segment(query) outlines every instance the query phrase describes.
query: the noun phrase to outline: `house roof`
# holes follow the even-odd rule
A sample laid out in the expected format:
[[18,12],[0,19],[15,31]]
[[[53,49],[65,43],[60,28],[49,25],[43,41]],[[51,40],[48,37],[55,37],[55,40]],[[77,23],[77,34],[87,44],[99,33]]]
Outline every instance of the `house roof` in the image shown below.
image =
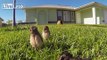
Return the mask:
[[94,5],[103,7],[107,8],[107,6],[97,2],[90,2],[90,3],[82,5],[83,6],[77,7],[68,6],[60,5],[44,5],[38,6],[26,7],[22,8],[24,9],[28,9],[41,8],[52,8],[63,9],[67,9],[76,10],[87,7]]
[[0,20],[3,21],[3,20],[0,16]]
[[107,6],[97,2],[92,2],[88,3],[76,8],[76,10],[81,9],[86,7],[93,6],[93,5],[103,7],[107,8]]

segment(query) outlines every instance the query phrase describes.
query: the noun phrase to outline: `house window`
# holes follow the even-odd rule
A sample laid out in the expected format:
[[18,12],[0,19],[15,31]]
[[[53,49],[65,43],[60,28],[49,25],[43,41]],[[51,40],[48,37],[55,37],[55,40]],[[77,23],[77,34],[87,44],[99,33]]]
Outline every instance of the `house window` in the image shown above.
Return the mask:
[[66,10],[57,10],[57,20],[61,20],[66,23],[66,22],[71,23],[75,23],[75,12],[74,11]]
[[70,11],[63,11],[63,20],[66,22],[71,22],[70,19]]

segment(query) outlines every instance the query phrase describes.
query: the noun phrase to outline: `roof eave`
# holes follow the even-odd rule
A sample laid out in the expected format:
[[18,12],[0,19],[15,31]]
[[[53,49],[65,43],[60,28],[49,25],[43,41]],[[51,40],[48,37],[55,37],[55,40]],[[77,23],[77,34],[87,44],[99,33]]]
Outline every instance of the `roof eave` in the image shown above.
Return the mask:
[[51,7],[53,8],[47,7],[29,7],[27,8],[23,8],[24,10],[31,9],[39,9],[37,8],[42,9],[42,8],[45,9],[43,8],[54,9],[64,9],[71,10],[75,10],[75,8],[59,8],[53,7],[55,8]]

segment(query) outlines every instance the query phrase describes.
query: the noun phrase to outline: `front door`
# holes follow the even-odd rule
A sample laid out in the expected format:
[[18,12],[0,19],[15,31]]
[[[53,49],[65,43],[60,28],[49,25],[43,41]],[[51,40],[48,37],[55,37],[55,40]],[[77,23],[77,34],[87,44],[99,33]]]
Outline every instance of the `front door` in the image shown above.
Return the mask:
[[38,16],[38,24],[46,24],[47,22],[47,18],[46,11],[42,10],[43,11],[39,11]]

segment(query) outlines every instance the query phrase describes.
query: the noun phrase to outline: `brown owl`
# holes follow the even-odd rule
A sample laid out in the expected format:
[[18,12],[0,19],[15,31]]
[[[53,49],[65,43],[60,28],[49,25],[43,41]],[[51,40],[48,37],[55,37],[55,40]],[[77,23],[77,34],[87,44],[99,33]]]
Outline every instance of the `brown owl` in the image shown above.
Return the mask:
[[59,24],[63,24],[63,21],[62,20],[58,20],[57,22],[58,26]]
[[37,48],[42,46],[43,42],[43,40],[36,26],[32,26],[30,29],[31,34],[30,35],[30,43],[32,47]]
[[43,39],[45,39],[45,40],[49,38],[50,36],[50,31],[48,26],[46,26],[43,28],[42,35]]
[[62,52],[58,60],[75,60],[72,55],[73,54],[71,54],[67,51],[63,51],[65,52]]

